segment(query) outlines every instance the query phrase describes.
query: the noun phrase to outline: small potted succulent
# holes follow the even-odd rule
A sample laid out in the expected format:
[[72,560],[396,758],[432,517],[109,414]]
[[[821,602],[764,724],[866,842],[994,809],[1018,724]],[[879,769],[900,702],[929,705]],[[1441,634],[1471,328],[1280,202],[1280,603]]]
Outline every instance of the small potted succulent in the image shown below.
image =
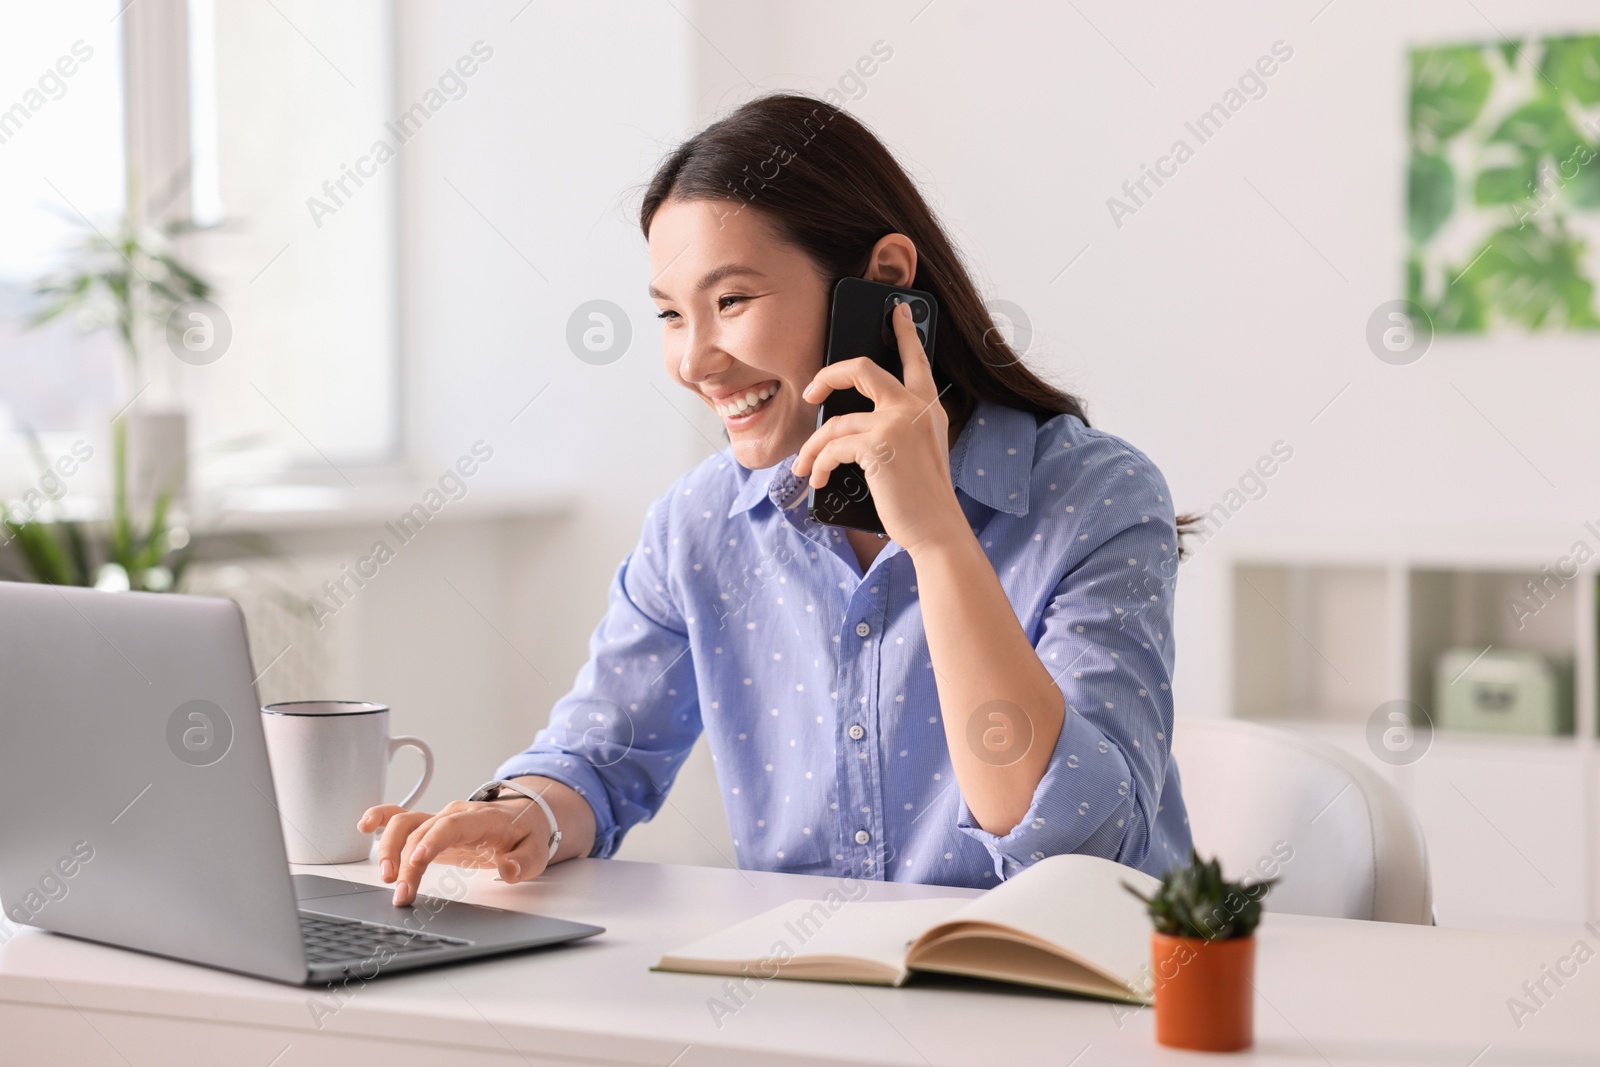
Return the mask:
[[1254,932],[1262,917],[1262,900],[1278,878],[1242,883],[1225,881],[1217,859],[1203,861],[1193,852],[1189,864],[1174,865],[1150,897],[1125,884],[1126,888],[1145,903],[1155,928],[1152,938],[1152,967],[1157,1041],[1165,1046],[1206,1051],[1234,1051],[1249,1047],[1253,1039]]

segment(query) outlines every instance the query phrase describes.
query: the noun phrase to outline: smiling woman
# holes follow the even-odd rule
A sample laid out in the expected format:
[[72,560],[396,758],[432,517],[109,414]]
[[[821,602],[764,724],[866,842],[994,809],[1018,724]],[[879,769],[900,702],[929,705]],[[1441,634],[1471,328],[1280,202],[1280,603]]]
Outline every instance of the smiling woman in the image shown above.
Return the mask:
[[[385,825],[379,860],[403,904],[429,861],[494,864],[512,882],[572,855],[611,856],[629,828],[657,812],[698,734],[707,732],[741,867],[984,887],[1058,852],[1086,852],[1159,873],[1191,852],[1184,806],[1171,756],[1175,518],[1161,471],[1132,445],[1088,426],[1080,402],[1039,379],[1006,344],[937,219],[886,147],[851,115],[813,97],[779,94],[754,100],[685,142],[659,166],[640,208],[668,374],[721,417],[731,445],[681,477],[650,509],[639,544],[619,568],[586,665],[531,746],[499,767],[495,777],[538,792],[550,811],[523,796],[454,802],[437,814],[375,807],[363,825]],[[847,275],[930,292],[940,303],[931,363],[904,304],[891,316],[905,377],[898,379],[865,357],[823,364],[831,289]],[[887,539],[819,524],[794,505],[842,463],[862,463]],[[817,423],[821,401],[844,387],[859,390],[874,407]],[[782,149],[786,163],[751,197],[740,176]],[[563,829],[558,849],[546,854],[552,821]]]

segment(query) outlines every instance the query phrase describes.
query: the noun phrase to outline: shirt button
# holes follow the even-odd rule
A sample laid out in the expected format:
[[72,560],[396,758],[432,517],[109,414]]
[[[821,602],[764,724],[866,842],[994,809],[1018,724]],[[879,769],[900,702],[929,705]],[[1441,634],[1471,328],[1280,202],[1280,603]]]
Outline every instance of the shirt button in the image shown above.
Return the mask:
[[857,624],[855,631],[857,636],[865,638],[870,634],[871,629],[868,623],[862,621]]
[[870,835],[865,829],[858,830],[854,836],[856,843],[864,845],[870,842]]
[[848,732],[849,737],[853,740],[859,740],[863,738],[865,732],[862,726],[858,724],[854,724],[849,727]]

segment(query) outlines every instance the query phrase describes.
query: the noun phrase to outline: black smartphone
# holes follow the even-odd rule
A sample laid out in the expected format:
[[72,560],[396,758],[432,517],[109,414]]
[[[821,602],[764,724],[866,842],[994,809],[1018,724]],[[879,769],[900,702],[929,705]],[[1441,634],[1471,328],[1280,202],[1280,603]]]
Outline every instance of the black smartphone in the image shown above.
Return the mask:
[[[912,319],[925,352],[932,361],[938,304],[931,293],[847,276],[839,280],[834,289],[825,357],[827,365],[865,355],[903,381],[903,368],[890,316],[898,300],[910,304]],[[862,465],[847,462],[833,469],[825,486],[808,491],[808,514],[819,523],[882,534],[886,533],[874,505]],[[835,415],[873,411],[873,403],[853,387],[830,392],[818,410],[818,428]]]

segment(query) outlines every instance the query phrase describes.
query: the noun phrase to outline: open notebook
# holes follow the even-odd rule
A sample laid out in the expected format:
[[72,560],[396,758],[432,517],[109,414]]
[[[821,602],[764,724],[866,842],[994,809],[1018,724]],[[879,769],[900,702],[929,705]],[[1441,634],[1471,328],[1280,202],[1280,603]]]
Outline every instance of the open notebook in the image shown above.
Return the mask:
[[789,978],[901,986],[914,972],[940,972],[1044,987],[1132,1003],[1150,1003],[1148,966],[1151,925],[1142,903],[1123,888],[1124,881],[1149,895],[1160,881],[1142,872],[1099,857],[1070,854],[1048,857],[975,899],[943,898],[884,902],[795,900],[668,953],[651,969],[721,975]]

